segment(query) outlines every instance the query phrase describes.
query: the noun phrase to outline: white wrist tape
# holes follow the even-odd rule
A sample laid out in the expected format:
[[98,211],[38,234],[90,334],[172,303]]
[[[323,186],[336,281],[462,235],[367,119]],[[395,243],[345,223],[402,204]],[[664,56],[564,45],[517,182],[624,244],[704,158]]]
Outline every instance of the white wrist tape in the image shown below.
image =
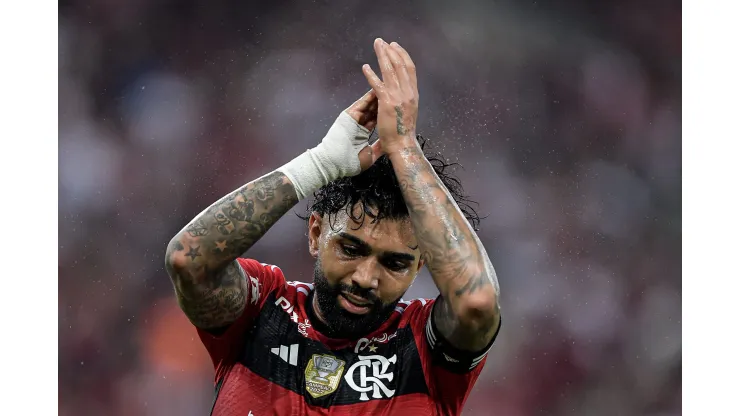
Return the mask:
[[277,170],[285,174],[294,186],[299,200],[302,200],[330,182],[343,177],[358,175],[361,171],[359,153],[368,143],[370,132],[365,128],[357,123],[350,115],[343,111],[335,121],[320,144],[314,148],[310,149],[278,169]]

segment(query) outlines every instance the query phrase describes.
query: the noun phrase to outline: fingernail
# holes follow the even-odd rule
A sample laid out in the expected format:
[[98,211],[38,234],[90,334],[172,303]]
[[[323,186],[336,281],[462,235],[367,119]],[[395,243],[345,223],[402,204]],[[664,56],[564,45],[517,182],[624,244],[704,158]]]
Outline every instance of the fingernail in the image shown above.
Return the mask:
[[396,43],[395,41],[391,43],[391,47],[392,46],[396,47],[399,46],[397,42]]

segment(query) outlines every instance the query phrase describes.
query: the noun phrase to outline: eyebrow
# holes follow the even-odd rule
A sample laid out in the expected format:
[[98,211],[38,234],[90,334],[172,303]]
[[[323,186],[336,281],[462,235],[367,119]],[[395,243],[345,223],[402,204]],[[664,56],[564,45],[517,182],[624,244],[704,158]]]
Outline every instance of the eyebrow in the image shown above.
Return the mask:
[[[352,235],[345,232],[341,232],[337,234],[342,238],[347,240],[355,244],[365,251],[370,252],[372,251],[372,247],[368,243],[357,237]],[[397,260],[406,260],[412,262],[416,259],[415,256],[410,254],[401,252],[387,251],[382,254],[386,257],[391,257]]]

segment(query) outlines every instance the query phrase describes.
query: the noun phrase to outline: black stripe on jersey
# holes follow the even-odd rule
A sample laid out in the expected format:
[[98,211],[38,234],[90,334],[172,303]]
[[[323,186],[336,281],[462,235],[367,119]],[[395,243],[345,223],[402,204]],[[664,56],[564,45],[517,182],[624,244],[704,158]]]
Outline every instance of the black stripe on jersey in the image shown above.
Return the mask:
[[225,380],[225,377],[221,377],[218,381],[215,387],[215,393],[214,398],[209,415],[212,415],[215,408],[216,403],[218,399],[219,394]]
[[[474,369],[485,357],[491,348],[499,333],[501,326],[501,319],[493,337],[486,347],[477,352],[472,352],[461,350],[455,347],[441,335],[434,321],[434,311],[432,311],[425,326],[425,333],[428,344],[432,352],[432,361],[434,365],[439,366],[453,373],[462,374],[466,373]],[[439,298],[432,308],[436,308],[440,301]]]
[[[429,394],[418,350],[410,326],[397,329],[396,336],[386,343],[373,343],[376,350],[372,353],[366,348],[357,355],[354,351],[354,342],[351,347],[339,350],[330,350],[320,342],[305,337],[298,332],[298,324],[291,315],[276,304],[276,295],[273,293],[268,296],[254,327],[248,335],[240,362],[251,371],[273,383],[303,396],[308,404],[325,408],[337,405],[360,403],[375,399],[387,399],[398,396],[415,393]],[[315,398],[306,391],[306,368],[313,355],[329,355],[344,362],[344,367],[338,387],[334,392],[322,397]],[[367,382],[375,375],[374,371],[384,373],[378,378],[384,385],[371,389],[374,384]],[[361,361],[353,372],[353,385],[363,391],[353,388],[347,380],[347,376],[353,365]],[[385,370],[378,359],[369,356],[380,356],[392,361]],[[297,345],[298,357],[292,360],[288,354],[293,352],[292,345]],[[361,360],[360,356],[365,356],[366,360]],[[283,346],[283,351],[276,350]],[[391,396],[385,393],[392,391]],[[365,376],[363,385],[363,371]]]

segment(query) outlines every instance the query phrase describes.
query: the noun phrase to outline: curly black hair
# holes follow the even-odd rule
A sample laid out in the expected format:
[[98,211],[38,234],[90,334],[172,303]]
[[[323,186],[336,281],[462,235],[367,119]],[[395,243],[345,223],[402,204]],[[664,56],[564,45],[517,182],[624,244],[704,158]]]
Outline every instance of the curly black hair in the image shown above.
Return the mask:
[[[338,213],[342,208],[358,224],[358,228],[363,224],[366,216],[372,217],[371,224],[383,219],[400,220],[410,216],[390,160],[386,155],[382,155],[370,168],[356,176],[340,178],[319,189],[314,195],[314,202],[308,205],[306,217],[298,216],[307,221],[312,212],[316,212],[321,215]],[[477,203],[469,199],[464,193],[461,182],[451,172],[452,168],[461,166],[457,163],[446,163],[441,154],[424,152],[425,156],[442,182],[446,187],[470,224],[477,232],[480,222],[480,217],[471,205]],[[420,135],[416,135],[423,152],[427,146],[427,140]],[[352,208],[359,202],[362,208],[358,216],[353,215]],[[373,212],[373,208],[378,212]]]

